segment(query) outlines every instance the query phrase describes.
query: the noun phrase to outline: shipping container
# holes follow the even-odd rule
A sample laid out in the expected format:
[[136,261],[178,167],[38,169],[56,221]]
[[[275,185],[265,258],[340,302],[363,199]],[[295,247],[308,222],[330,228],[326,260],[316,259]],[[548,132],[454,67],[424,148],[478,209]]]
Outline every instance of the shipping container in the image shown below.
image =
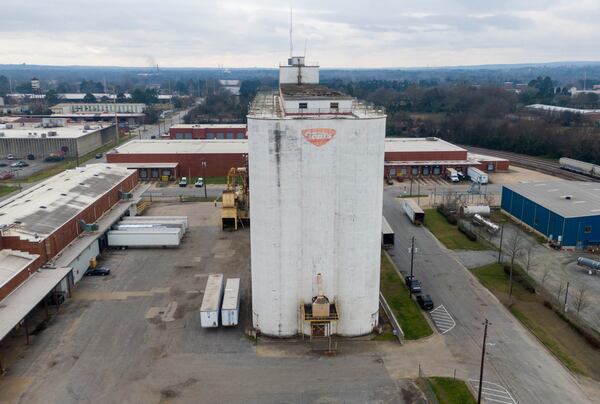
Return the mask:
[[425,216],[424,212],[417,204],[414,200],[410,199],[404,199],[403,203],[403,207],[404,211],[414,225],[421,225],[424,221]]
[[487,184],[488,182],[488,174],[474,167],[468,167],[467,174],[473,183],[474,182],[478,182],[481,184]]
[[175,247],[179,246],[182,234],[182,230],[178,228],[151,228],[149,229],[138,229],[116,230],[111,230],[107,232],[107,237],[108,245],[112,247]]
[[239,317],[240,291],[240,278],[229,278],[226,283],[221,310],[221,320],[223,326],[234,326],[238,325]]
[[223,297],[223,274],[210,274],[205,287],[203,299],[200,310],[200,317],[201,327],[206,328],[214,328],[219,326],[219,317],[222,297]]
[[389,249],[394,247],[395,241],[395,234],[384,215],[383,217],[382,215],[382,247],[386,249]]

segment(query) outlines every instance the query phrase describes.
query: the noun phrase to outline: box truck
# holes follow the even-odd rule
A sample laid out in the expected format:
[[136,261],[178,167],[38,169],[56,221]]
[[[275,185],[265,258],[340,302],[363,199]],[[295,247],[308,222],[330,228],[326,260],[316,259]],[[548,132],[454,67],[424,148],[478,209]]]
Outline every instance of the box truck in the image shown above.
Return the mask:
[[223,326],[234,326],[238,325],[239,317],[240,291],[240,278],[229,278],[226,283],[221,310],[221,320]]
[[457,170],[456,170],[453,168],[446,168],[446,177],[452,182],[459,182],[460,180]]
[[200,310],[200,316],[201,326],[204,328],[214,328],[219,326],[219,317],[223,292],[223,274],[210,274],[208,277]]
[[404,211],[414,225],[421,225],[424,221],[425,216],[424,212],[417,204],[414,200],[410,199],[404,199],[403,203],[403,207]]

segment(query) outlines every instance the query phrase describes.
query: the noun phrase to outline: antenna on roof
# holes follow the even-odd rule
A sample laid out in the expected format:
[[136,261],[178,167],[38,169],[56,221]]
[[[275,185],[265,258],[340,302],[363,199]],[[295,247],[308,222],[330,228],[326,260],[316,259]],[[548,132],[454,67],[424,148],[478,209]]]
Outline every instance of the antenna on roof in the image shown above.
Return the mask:
[[289,32],[290,38],[290,59],[293,55],[293,10],[291,6],[290,8],[290,34]]

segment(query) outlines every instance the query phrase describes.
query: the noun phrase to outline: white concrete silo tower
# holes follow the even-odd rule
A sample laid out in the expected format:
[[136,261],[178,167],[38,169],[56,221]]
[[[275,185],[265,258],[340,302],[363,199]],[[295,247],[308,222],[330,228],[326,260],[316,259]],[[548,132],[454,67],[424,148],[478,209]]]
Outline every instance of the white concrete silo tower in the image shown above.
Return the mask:
[[[251,245],[253,320],[255,328],[264,334],[276,336],[290,336],[302,332],[309,334],[315,330],[314,324],[329,323],[325,332],[349,336],[370,333],[378,323],[381,226],[385,126],[386,117],[384,113],[341,93],[319,85],[319,66],[305,64],[304,57],[291,57],[286,65],[280,66],[278,91],[259,94],[253,102],[248,115],[251,224]],[[319,292],[318,278],[322,289],[319,301],[331,302],[331,315],[328,319],[313,315],[311,305]]]

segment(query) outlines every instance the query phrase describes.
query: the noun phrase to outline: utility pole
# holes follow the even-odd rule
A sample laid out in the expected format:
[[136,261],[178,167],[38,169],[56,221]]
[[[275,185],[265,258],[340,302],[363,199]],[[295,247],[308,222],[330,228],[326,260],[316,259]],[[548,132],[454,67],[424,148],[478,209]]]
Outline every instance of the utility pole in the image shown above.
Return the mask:
[[567,312],[567,304],[568,294],[569,286],[569,282],[567,281],[566,289],[565,293],[565,297],[564,306],[563,308],[564,312]]
[[113,102],[114,108],[115,128],[115,147],[119,146],[118,145],[119,135],[118,123],[117,110],[117,95],[116,86],[113,87],[114,94],[114,98]]
[[[411,254],[410,274],[410,283],[412,283],[413,276],[414,258],[414,252],[415,248],[414,245],[415,239],[414,235],[411,239],[411,250],[410,248]],[[409,286],[409,295],[411,298],[412,294],[412,289],[410,285]]]
[[487,318],[485,319],[484,328],[484,336],[483,340],[482,353],[480,369],[479,381],[478,396],[477,403],[480,404],[481,402],[482,387],[484,366],[485,352],[487,335],[488,323],[489,325]]
[[500,242],[498,258],[498,263],[501,263],[502,245],[503,241],[503,236],[504,224],[502,224],[501,229]]

